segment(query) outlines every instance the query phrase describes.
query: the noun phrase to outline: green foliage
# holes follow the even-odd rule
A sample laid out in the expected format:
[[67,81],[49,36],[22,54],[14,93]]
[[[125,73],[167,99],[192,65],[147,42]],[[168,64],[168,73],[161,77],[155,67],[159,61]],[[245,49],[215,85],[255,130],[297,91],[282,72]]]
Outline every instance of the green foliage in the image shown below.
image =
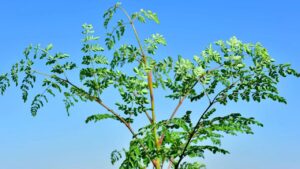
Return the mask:
[[[34,97],[31,106],[31,112],[34,117],[40,108],[47,102],[49,96],[55,97],[61,93],[68,115],[71,108],[78,102],[96,102],[108,112],[87,117],[86,122],[99,122],[105,119],[110,119],[118,121],[128,129],[132,135],[129,147],[121,152],[114,150],[111,155],[111,163],[115,165],[117,161],[122,160],[119,168],[123,169],[146,168],[152,166],[159,169],[167,162],[175,169],[194,169],[205,168],[205,165],[198,162],[193,163],[184,159],[204,158],[207,151],[214,153],[228,154],[230,152],[221,147],[222,137],[227,134],[236,135],[240,133],[253,134],[252,126],[264,126],[252,117],[245,117],[240,113],[234,113],[218,116],[215,105],[220,104],[226,106],[229,102],[248,101],[260,102],[267,99],[283,103],[287,103],[286,99],[280,95],[277,86],[280,79],[290,75],[299,77],[300,75],[296,70],[292,69],[290,64],[277,64],[264,47],[259,43],[244,43],[234,36],[227,41],[220,40],[210,45],[191,60],[182,56],[161,58],[156,56],[156,52],[159,46],[167,46],[166,41],[163,36],[157,33],[142,41],[139,37],[135,25],[136,21],[144,23],[149,19],[159,24],[158,15],[149,10],[143,10],[130,14],[118,3],[106,11],[104,15],[104,26],[107,31],[104,39],[105,47],[100,45],[100,37],[95,35],[94,27],[90,24],[83,24],[82,55],[80,63],[72,62],[70,56],[64,53],[52,53],[53,45],[49,44],[44,49],[39,45],[34,46],[30,45],[24,50],[24,58],[12,66],[11,71],[0,76],[0,92],[2,96],[12,82],[21,89],[23,101],[26,102],[29,98],[29,89],[39,86],[44,89]],[[170,118],[159,121],[155,120],[159,113],[159,108],[155,108],[155,96],[153,90],[167,91],[161,94],[167,99],[174,100],[178,103],[174,110],[170,110]],[[179,109],[183,102],[199,102],[207,98],[207,107],[203,110],[192,111]],[[137,43],[116,45],[126,33],[128,28],[132,29]],[[103,92],[115,89],[118,93],[117,100],[111,100],[108,105],[102,100]],[[139,116],[146,116],[148,121],[136,132],[132,127],[135,119]],[[116,21],[116,26],[109,26],[119,10],[126,17]],[[68,73],[78,73],[78,80],[76,85],[68,76]],[[38,63],[45,65],[43,71],[38,70]],[[181,117],[177,116],[178,111],[186,113]],[[36,83],[37,78],[41,78],[41,83]],[[105,56],[110,52],[113,56]]]
[[146,21],[146,19],[148,19],[155,22],[155,23],[159,24],[160,22],[156,13],[155,13],[150,10],[146,10],[142,9],[138,12],[136,12],[131,15],[131,18],[133,22],[136,19],[142,23],[145,23]]
[[146,39],[145,42],[148,46],[147,47],[147,52],[150,54],[154,55],[155,54],[155,50],[159,47],[156,45],[162,45],[166,46],[166,44],[167,44],[165,39],[164,39],[162,35],[158,34],[153,34],[151,37],[151,38]]
[[180,168],[183,169],[204,169],[207,167],[203,164],[198,162],[190,163],[184,162],[181,166]]
[[[88,123],[91,121],[97,122],[105,119],[111,119],[120,121],[122,124],[122,121],[114,115],[110,114],[94,114],[96,115],[92,115],[88,117],[87,118],[85,122]],[[133,122],[132,121],[132,119],[130,118],[124,118],[125,121],[129,123]]]
[[87,123],[91,121],[95,121],[95,122],[105,119],[107,119],[111,118],[112,119],[116,119],[116,117],[110,114],[99,114],[90,116],[86,119],[86,123]]
[[0,92],[2,96],[7,88],[8,87],[10,86],[10,82],[7,76],[7,74],[4,74],[0,76]]
[[31,105],[31,112],[32,116],[36,116],[38,109],[39,109],[44,106],[44,104],[43,100],[47,102],[48,102],[47,97],[43,94],[37,94],[34,98]]
[[111,162],[113,165],[122,158],[122,155],[119,151],[115,150],[111,153]]

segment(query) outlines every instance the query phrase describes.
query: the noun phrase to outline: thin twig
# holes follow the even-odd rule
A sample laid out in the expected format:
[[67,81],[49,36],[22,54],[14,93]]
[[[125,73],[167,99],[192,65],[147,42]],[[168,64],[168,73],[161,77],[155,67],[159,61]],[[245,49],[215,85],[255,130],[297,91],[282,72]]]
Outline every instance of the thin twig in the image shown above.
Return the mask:
[[190,135],[188,140],[184,147],[183,151],[182,152],[176,165],[175,164],[175,169],[178,169],[180,163],[183,159],[185,157],[185,153],[189,145],[192,140],[192,139],[196,133],[201,123],[201,119],[202,120],[204,116],[213,105],[215,102],[216,104],[216,100],[220,94],[227,90],[232,88],[236,83],[237,83],[242,79],[238,79],[238,80],[234,82],[229,86],[219,92],[213,99],[209,104],[207,108],[204,111],[198,120],[198,121]]
[[[188,95],[189,93],[187,92],[179,101],[172,113],[170,117],[167,122],[167,124],[174,118],[178,110]],[[222,67],[223,66],[222,64],[220,65],[219,66],[214,68],[207,71],[205,71],[207,72],[199,77],[199,78],[203,78],[206,75],[213,71],[218,69]],[[163,141],[165,135],[163,134],[162,134],[159,140],[159,144],[161,145]],[[198,81],[196,81],[192,86],[190,90],[191,90],[197,85]],[[209,98],[209,102],[211,102],[210,98],[208,96],[207,94],[208,99]]]
[[200,82],[201,85],[205,94],[209,101],[210,104],[212,102],[209,96],[203,83]]
[[169,164],[167,169],[171,169],[172,165],[174,165],[174,163],[172,159],[170,159]]
[[89,98],[97,102],[98,103],[108,111],[110,112],[117,117],[120,121],[126,125],[126,126],[130,131],[133,135],[137,135],[135,133],[128,122],[126,122],[126,120],[119,115],[113,110],[103,103],[101,99],[97,97],[89,95],[88,93],[79,87],[68,80],[66,79],[61,78],[55,75],[55,76],[47,74],[42,72],[36,71],[35,70],[32,72],[37,73],[44,76],[50,77],[54,79],[62,81],[67,83],[73,87],[79,90],[83,91],[87,98]]

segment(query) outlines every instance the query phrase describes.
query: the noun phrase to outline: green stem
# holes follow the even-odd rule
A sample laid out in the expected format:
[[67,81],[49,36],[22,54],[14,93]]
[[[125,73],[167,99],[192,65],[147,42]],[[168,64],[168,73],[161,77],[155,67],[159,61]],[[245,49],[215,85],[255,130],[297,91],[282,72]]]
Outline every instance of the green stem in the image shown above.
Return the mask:
[[[158,140],[157,130],[156,125],[155,127],[156,121],[155,106],[154,97],[153,84],[152,75],[152,71],[150,70],[147,74],[148,85],[151,102],[151,111],[152,117],[151,124],[154,125],[153,132],[154,139],[157,151],[158,150],[160,149],[159,138]],[[137,31],[134,25],[133,21],[125,9],[120,6],[119,5],[119,9],[121,9],[128,19],[132,28],[136,39],[142,55],[143,64],[147,65],[147,59],[144,51]],[[161,169],[160,165],[160,161],[158,157],[156,160],[155,158],[155,165],[156,169]]]

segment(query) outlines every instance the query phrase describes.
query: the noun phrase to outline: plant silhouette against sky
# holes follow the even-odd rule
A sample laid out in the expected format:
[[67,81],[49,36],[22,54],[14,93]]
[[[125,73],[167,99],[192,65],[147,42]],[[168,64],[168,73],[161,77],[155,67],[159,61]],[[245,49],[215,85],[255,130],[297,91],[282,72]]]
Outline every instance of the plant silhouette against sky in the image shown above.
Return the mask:
[[[149,10],[143,10],[130,14],[118,3],[106,11],[104,15],[104,27],[108,32],[105,36],[105,45],[100,45],[100,38],[94,34],[94,27],[90,24],[83,24],[83,36],[84,34],[82,51],[83,55],[81,63],[77,63],[65,53],[50,53],[53,47],[51,43],[44,48],[39,45],[27,47],[24,52],[25,58],[13,65],[10,72],[0,76],[0,91],[3,96],[6,88],[13,84],[21,88],[23,102],[28,101],[29,89],[39,87],[44,89],[34,96],[31,105],[31,112],[34,117],[40,108],[47,102],[49,97],[61,94],[67,111],[78,102],[96,102],[108,112],[87,117],[86,123],[93,121],[97,122],[106,119],[112,119],[118,121],[127,128],[132,136],[129,147],[120,151],[116,150],[112,152],[111,159],[112,165],[121,160],[120,169],[146,168],[152,166],[157,169],[166,168],[198,169],[205,168],[204,164],[188,159],[204,157],[205,151],[225,154],[230,153],[221,147],[221,139],[224,134],[235,135],[239,133],[253,134],[251,127],[254,125],[261,126],[263,125],[252,117],[245,117],[239,113],[233,113],[222,116],[216,116],[216,105],[220,104],[225,106],[232,101],[237,102],[242,100],[258,102],[269,99],[286,104],[286,99],[280,96],[277,87],[280,78],[289,75],[300,76],[289,64],[276,64],[267,51],[260,43],[244,43],[234,36],[227,41],[220,40],[210,45],[198,56],[194,56],[192,61],[181,56],[161,58],[156,56],[156,51],[159,46],[166,46],[167,42],[162,35],[156,33],[144,40],[140,39],[138,32],[135,26],[136,22],[143,23],[151,22],[160,23],[156,13]],[[169,118],[158,122],[159,109],[156,105],[156,88],[165,91],[165,99],[170,99],[178,103],[174,108],[170,107]],[[204,99],[208,100],[200,104],[207,104],[205,109],[195,112],[179,109],[183,103],[198,102]],[[101,96],[105,90],[117,90],[122,101],[112,100],[107,100]],[[134,129],[132,125],[135,121],[137,116],[145,116],[147,120],[142,128]],[[117,44],[126,33],[136,41],[132,44]],[[71,73],[79,73],[79,80],[72,80],[67,76]],[[39,70],[37,64],[45,65],[43,70]],[[184,111],[184,116],[177,116],[178,111]],[[192,114],[196,115],[197,119],[191,119]]]

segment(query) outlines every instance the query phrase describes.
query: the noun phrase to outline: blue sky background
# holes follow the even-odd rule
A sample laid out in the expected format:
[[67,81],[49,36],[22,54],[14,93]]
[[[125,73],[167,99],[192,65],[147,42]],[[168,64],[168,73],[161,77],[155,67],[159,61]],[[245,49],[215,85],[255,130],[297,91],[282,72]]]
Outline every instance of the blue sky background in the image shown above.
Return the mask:
[[[143,0],[135,1],[123,0],[123,4],[125,8],[132,12],[143,8],[157,12],[161,22],[161,25],[149,24],[149,26],[137,25],[142,38],[154,33],[162,33],[168,41],[168,46],[159,50],[158,57],[173,56],[180,54],[188,58],[200,53],[208,44],[220,39],[228,39],[234,35],[245,42],[255,42],[259,41],[268,49],[270,54],[280,63],[285,62],[292,63],[296,69],[300,71],[300,49],[299,45],[300,33],[300,2],[295,0],[277,1],[266,0],[238,1],[211,1],[207,0],[197,1],[175,1],[168,0],[160,1],[156,0],[150,1]],[[73,109],[70,118],[66,113],[60,97],[51,100],[39,113],[37,117],[30,117],[30,105],[22,103],[21,94],[16,88],[10,88],[0,100],[0,169],[112,169],[109,159],[111,150],[127,147],[130,135],[126,129],[115,122],[109,120],[96,124],[85,124],[84,119],[91,114],[105,111],[95,104],[80,104]],[[49,43],[53,43],[56,51],[68,52],[75,60],[81,59],[81,25],[86,22],[94,25],[96,30],[100,35],[104,33],[102,25],[102,13],[116,1],[89,0],[63,1],[14,0],[9,1],[2,1],[0,7],[0,73],[10,71],[10,66],[21,58],[23,49],[29,44],[40,44],[45,46]],[[288,105],[284,105],[267,101],[260,104],[250,103],[229,104],[229,107],[219,109],[226,113],[235,112],[242,112],[249,116],[254,116],[266,125],[262,128],[255,128],[255,135],[241,135],[237,137],[225,137],[222,145],[232,153],[226,156],[208,154],[204,161],[209,169],[300,169],[300,134],[299,111],[300,79],[288,78],[280,82],[279,89],[282,95],[288,99]],[[168,113],[172,112],[169,107],[174,107],[175,103],[157,101],[159,111]],[[106,98],[107,102],[114,99],[113,94],[108,93]],[[185,104],[180,110],[188,110]],[[194,109],[198,106],[194,105]]]

